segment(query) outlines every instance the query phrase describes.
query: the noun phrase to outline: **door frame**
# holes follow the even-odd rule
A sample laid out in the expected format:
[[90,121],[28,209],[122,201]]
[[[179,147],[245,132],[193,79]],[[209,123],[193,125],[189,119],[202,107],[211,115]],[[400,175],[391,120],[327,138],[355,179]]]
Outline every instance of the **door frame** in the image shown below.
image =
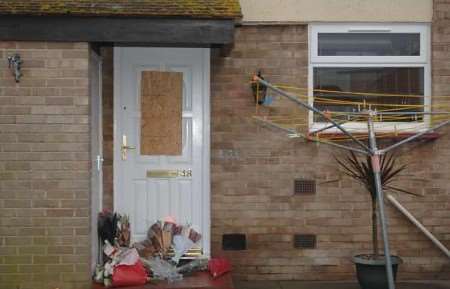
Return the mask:
[[[90,147],[91,162],[90,166],[91,172],[90,184],[91,192],[90,200],[91,220],[91,271],[94,272],[97,261],[99,247],[97,227],[97,216],[103,207],[103,106],[102,101],[103,97],[102,92],[102,69],[103,61],[101,56],[91,49],[89,53],[89,66],[90,112],[90,125],[91,136]],[[96,74],[96,82],[93,81],[93,75]],[[97,153],[94,153],[94,147],[97,147]]]
[[[203,73],[202,80],[203,133],[202,138],[203,142],[202,157],[202,170],[203,180],[202,178],[203,201],[202,205],[204,214],[203,219],[205,231],[200,232],[205,240],[203,249],[204,255],[209,257],[211,252],[211,205],[210,160],[210,107],[210,63],[211,55],[210,48],[193,48],[202,50]],[[120,75],[119,73],[121,69],[120,64],[123,57],[123,51],[130,47],[114,47],[114,61],[113,65],[114,75],[114,89],[113,87],[114,102],[113,155],[113,205],[115,211],[117,208],[116,201],[119,200],[117,192],[117,188],[119,188],[118,172],[121,161],[120,149],[121,145],[121,132],[119,132],[118,120],[118,116],[121,112],[120,108],[117,104],[121,101],[119,93],[121,90]],[[139,48],[145,49],[144,46]],[[165,49],[163,46],[161,49]]]

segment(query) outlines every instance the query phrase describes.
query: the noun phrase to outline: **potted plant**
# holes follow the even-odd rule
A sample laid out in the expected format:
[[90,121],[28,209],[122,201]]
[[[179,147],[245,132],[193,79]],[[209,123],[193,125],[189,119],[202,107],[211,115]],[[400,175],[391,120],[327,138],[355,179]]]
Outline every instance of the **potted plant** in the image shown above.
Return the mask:
[[[359,159],[352,151],[344,159],[335,158],[337,162],[345,174],[362,184],[370,195],[371,199],[372,237],[372,248],[373,250],[371,254],[363,254],[354,256],[353,260],[356,266],[357,278],[360,285],[363,289],[383,289],[388,287],[385,265],[385,256],[379,253],[378,239],[377,204],[377,195],[375,187],[375,181],[374,174],[371,163],[371,159],[369,156],[364,159]],[[392,183],[398,178],[399,174],[405,170],[406,165],[397,165],[394,154],[382,155],[380,159],[380,172],[383,191],[388,192],[398,192],[418,196],[418,195],[392,185]],[[391,256],[394,280],[396,276],[398,266],[402,260],[397,256]]]

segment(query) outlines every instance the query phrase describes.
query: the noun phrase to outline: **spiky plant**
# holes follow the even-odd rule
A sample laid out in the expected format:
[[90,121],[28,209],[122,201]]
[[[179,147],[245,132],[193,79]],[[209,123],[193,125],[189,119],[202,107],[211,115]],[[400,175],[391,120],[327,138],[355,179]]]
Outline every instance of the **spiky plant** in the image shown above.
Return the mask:
[[[368,156],[364,159],[359,159],[352,151],[347,156],[341,159],[335,157],[336,161],[343,170],[345,174],[362,184],[370,194],[372,207],[372,228],[373,258],[379,258],[378,235],[377,210],[377,196],[375,184],[375,179],[370,156]],[[388,154],[380,156],[380,171],[382,188],[385,192],[389,191],[409,194],[411,195],[420,196],[416,194],[402,189],[392,185],[393,182],[398,179],[399,174],[406,169],[406,165],[397,165],[394,154]]]

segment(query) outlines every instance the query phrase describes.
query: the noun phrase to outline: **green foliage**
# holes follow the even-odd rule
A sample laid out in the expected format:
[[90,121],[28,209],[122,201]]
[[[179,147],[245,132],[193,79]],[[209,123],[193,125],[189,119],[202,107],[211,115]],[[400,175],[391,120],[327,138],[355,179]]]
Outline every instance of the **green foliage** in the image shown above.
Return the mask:
[[[376,200],[375,178],[371,162],[371,157],[369,156],[362,160],[356,157],[355,153],[351,152],[343,159],[335,158],[338,163],[343,170],[345,174],[364,185],[368,192],[370,193],[372,200]],[[396,181],[401,173],[406,169],[407,165],[396,165],[397,161],[394,154],[387,154],[380,157],[380,174],[382,187],[384,191],[398,192],[418,196],[420,195],[402,189],[391,184]]]
[[[345,174],[365,186],[371,197],[372,209],[372,245],[374,258],[379,258],[378,235],[377,210],[377,195],[375,183],[375,176],[372,164],[372,157],[368,156],[364,159],[358,159],[354,153],[350,152],[345,158],[341,159],[335,158],[340,167],[342,168]],[[403,193],[418,196],[418,195],[395,186],[391,184],[396,181],[401,173],[406,169],[406,165],[401,165],[397,166],[396,162],[396,158],[394,154],[387,154],[380,157],[380,173],[381,183],[383,191],[387,191]]]

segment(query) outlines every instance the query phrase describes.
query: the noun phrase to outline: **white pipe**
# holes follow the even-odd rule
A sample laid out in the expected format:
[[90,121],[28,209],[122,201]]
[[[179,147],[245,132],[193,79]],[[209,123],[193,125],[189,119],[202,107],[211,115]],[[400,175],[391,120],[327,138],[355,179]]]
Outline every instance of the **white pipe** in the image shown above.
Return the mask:
[[401,212],[420,230],[441,250],[442,250],[447,257],[450,258],[450,252],[440,241],[435,238],[433,234],[426,229],[416,218],[391,195],[387,195],[387,199]]

